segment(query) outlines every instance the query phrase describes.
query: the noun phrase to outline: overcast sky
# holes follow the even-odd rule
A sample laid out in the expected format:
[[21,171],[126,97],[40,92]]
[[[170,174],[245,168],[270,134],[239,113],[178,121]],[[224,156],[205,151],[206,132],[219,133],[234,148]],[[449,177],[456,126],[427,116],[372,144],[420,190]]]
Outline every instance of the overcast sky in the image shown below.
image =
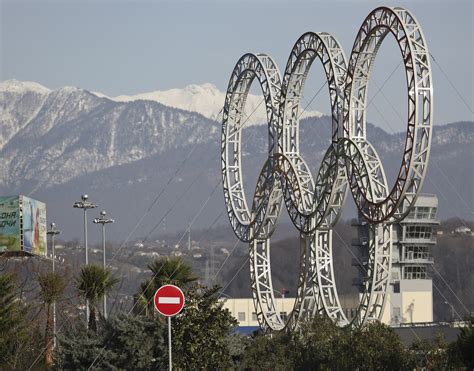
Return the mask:
[[[342,44],[348,57],[356,34],[366,15],[378,5],[404,6],[413,12],[424,29],[430,50],[469,105],[473,104],[473,64],[474,7],[472,1],[457,2],[415,1],[408,2],[378,1],[349,2],[293,1],[100,1],[1,1],[1,80],[12,79],[36,81],[50,88],[72,85],[112,96],[183,87],[189,84],[214,83],[220,90],[225,90],[235,62],[245,52],[264,52],[273,56],[282,70],[293,44],[302,33],[308,31],[326,31],[334,34]],[[397,132],[407,125],[398,119],[405,116],[406,104],[404,72],[400,66],[386,84],[382,94],[378,94],[373,111],[368,111],[371,121],[390,121],[389,126]],[[437,66],[433,63],[435,91],[435,123],[445,123],[460,120],[473,120],[472,112],[462,103]],[[393,40],[389,40],[381,49],[375,66],[374,81],[380,86],[400,61],[400,54]],[[322,69],[318,66],[311,75],[305,93],[308,99],[323,81]],[[330,111],[326,93],[316,100],[311,108],[326,112]],[[377,89],[371,85],[371,94]]]

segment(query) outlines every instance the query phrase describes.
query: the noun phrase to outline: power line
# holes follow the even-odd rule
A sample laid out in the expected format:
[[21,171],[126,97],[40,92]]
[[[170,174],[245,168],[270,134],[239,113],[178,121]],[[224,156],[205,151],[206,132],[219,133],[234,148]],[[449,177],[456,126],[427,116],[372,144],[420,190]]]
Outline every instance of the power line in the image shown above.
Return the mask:
[[434,57],[432,53],[430,52],[429,51],[430,56],[437,66],[458,96],[464,104],[471,114],[474,114],[473,110],[456,87],[447,74],[441,66]]

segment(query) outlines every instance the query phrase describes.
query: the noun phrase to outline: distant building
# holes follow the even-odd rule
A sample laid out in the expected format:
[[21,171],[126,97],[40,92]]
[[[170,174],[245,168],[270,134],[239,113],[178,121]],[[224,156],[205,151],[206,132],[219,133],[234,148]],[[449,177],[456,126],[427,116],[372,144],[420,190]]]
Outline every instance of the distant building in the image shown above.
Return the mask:
[[390,293],[386,304],[383,321],[388,324],[396,326],[405,323],[433,322],[433,295],[432,268],[434,261],[431,250],[436,243],[436,230],[439,223],[437,219],[438,198],[434,195],[420,195],[417,200],[413,209],[400,224],[394,225],[393,242],[393,257],[391,277]]
[[[239,327],[257,329],[259,326],[252,298],[229,298],[225,297],[220,299],[224,302],[223,307],[229,310],[239,323]],[[286,319],[287,315],[292,311],[295,302],[295,298],[275,298],[275,306],[280,313],[282,319]]]
[[452,232],[452,233],[462,235],[472,235],[472,230],[466,226],[462,226],[455,228]]

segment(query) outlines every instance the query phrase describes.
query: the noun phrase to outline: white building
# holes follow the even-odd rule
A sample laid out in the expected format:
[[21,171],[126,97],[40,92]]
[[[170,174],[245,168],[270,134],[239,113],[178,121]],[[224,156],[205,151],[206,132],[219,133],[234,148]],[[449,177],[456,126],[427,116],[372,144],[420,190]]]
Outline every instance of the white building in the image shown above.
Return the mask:
[[417,200],[413,209],[401,223],[394,226],[393,248],[392,278],[389,298],[384,315],[384,322],[397,326],[402,323],[433,322],[433,298],[432,267],[434,263],[432,249],[436,242],[436,230],[439,223],[437,219],[438,198],[434,195],[420,195]]

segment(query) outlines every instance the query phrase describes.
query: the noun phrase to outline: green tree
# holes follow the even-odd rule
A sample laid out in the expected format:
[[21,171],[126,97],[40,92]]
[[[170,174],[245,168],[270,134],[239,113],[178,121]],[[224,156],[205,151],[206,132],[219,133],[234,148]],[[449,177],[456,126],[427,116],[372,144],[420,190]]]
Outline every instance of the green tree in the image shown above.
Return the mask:
[[46,316],[45,339],[45,363],[47,367],[51,367],[53,363],[53,348],[54,344],[53,323],[53,312],[52,308],[54,303],[60,298],[63,293],[65,286],[65,282],[59,274],[55,272],[46,272],[48,273],[43,273],[38,276],[38,280],[40,287],[40,294],[46,307]]
[[412,368],[420,369],[424,368],[430,370],[443,370],[447,368],[448,364],[448,346],[444,340],[442,334],[437,334],[434,339],[430,340],[424,339],[415,341],[410,347],[410,351],[412,358],[411,362]]
[[22,343],[28,336],[26,322],[27,308],[21,305],[15,294],[16,288],[14,282],[14,275],[10,274],[0,275],[0,364],[0,368],[14,368],[18,362],[18,358],[20,354]]
[[152,279],[156,289],[166,284],[172,284],[183,288],[196,281],[199,278],[193,272],[191,266],[180,257],[166,257],[162,258],[156,259],[148,266],[152,273]]
[[164,257],[153,260],[148,266],[152,273],[151,278],[142,282],[138,291],[134,297],[135,302],[134,313],[155,316],[154,302],[153,301],[156,290],[163,285],[168,284],[173,284],[183,289],[184,289],[199,278],[193,273],[191,266],[180,257]]
[[298,332],[294,335],[298,344],[299,353],[296,357],[295,368],[300,369],[328,369],[332,368],[339,369],[345,369],[350,368],[350,330],[346,328],[341,328],[328,318],[320,316],[316,316],[310,320],[303,322],[300,327]]
[[147,316],[153,315],[155,310],[153,301],[155,292],[156,292],[155,285],[151,279],[146,279],[140,283],[140,287],[138,291],[134,296],[135,304],[133,308],[134,312],[139,315],[143,314]]
[[261,334],[254,334],[244,350],[244,354],[242,358],[242,368],[252,370],[291,370],[295,369],[297,350],[295,346],[293,335],[285,332],[270,334],[265,335]]
[[218,300],[219,287],[208,288],[197,285],[187,291],[185,307],[180,314],[172,319],[173,340],[173,365],[178,369],[228,369],[232,364],[227,338],[238,324],[228,310],[222,308],[223,303]]
[[460,328],[460,332],[456,341],[450,344],[449,349],[449,353],[450,365],[459,367],[463,366],[470,370],[474,370],[474,315],[468,321],[467,326]]
[[65,335],[58,336],[59,344],[55,358],[57,367],[61,369],[89,369],[92,364],[94,369],[146,370],[163,369],[166,364],[166,347],[164,343],[164,327],[162,322],[142,316],[134,316],[123,312],[104,321],[96,334],[86,330],[84,326],[68,330]]
[[96,333],[97,329],[97,323],[96,319],[97,307],[102,298],[110,293],[114,285],[120,281],[112,276],[111,269],[105,269],[97,265],[91,265],[82,266],[80,274],[76,281],[77,288],[80,295],[89,302],[90,311],[89,322],[89,328]]
[[350,350],[349,357],[351,364],[351,368],[362,370],[399,370],[404,369],[408,366],[409,356],[398,335],[388,326],[379,322],[373,322],[362,327],[353,329],[350,336]]

